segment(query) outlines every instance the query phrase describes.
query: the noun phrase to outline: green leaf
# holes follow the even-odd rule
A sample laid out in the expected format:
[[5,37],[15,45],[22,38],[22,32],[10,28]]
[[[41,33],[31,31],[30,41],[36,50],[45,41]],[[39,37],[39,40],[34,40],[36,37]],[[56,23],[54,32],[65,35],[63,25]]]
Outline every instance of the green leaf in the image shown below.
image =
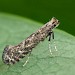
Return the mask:
[[[8,45],[16,45],[25,39],[31,34],[39,29],[43,24],[36,22],[33,21],[26,18],[19,17],[15,15],[3,14],[0,13],[0,75],[75,75],[75,37],[61,30],[55,29],[54,28],[55,36],[55,40],[52,40],[51,42],[51,46],[52,52],[53,54],[51,55],[48,49],[48,40],[47,38],[44,42],[40,42],[40,43],[37,47],[32,50],[32,54],[31,55],[28,63],[24,67],[22,66],[25,62],[26,61],[28,56],[27,57],[23,59],[19,62],[13,65],[9,66],[3,63],[2,58],[2,53],[4,49],[5,46]],[[58,51],[56,52],[54,47],[56,46],[54,45],[53,41],[55,41]]]

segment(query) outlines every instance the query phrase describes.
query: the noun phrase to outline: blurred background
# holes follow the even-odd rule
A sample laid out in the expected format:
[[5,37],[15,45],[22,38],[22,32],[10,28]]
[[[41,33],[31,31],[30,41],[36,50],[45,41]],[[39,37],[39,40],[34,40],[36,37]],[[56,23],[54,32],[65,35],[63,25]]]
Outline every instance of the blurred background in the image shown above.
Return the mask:
[[26,0],[0,0],[0,12],[15,14],[21,16],[26,17],[39,22],[44,23],[48,22],[52,17],[55,17],[60,20],[61,23],[59,27],[58,28],[67,32],[75,36],[75,22],[74,24],[75,20],[75,0],[28,0],[30,1]]

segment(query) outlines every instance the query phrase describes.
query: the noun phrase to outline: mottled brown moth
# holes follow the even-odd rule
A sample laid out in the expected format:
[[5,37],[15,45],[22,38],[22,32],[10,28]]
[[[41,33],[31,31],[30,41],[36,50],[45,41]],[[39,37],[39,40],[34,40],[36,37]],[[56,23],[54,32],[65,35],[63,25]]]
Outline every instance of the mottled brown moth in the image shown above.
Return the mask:
[[[49,40],[47,41],[50,41],[51,35],[54,40],[54,34],[52,30],[54,28],[58,26],[59,25],[59,21],[54,17],[53,18],[38,30],[34,33],[32,34],[27,38],[23,41],[17,45],[16,46],[8,45],[5,47],[2,55],[2,59],[4,63],[8,65],[15,64],[15,63],[20,61],[21,58],[24,58],[27,54],[31,55],[29,54],[33,51],[31,50],[37,46],[37,44],[38,44],[42,41],[46,40],[44,39],[48,37],[49,37]],[[29,61],[27,60],[25,64],[24,65]],[[29,60],[29,57],[28,58]]]

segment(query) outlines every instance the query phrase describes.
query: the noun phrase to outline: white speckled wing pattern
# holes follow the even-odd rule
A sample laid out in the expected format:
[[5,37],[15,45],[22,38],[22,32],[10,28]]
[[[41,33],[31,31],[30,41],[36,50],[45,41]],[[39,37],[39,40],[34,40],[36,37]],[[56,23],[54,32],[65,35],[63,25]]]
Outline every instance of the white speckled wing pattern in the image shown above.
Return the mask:
[[2,59],[4,63],[10,65],[11,64],[15,64],[15,63],[20,61],[21,58],[23,58],[32,51],[33,47],[34,49],[40,41],[44,41],[46,37],[47,38],[49,35],[50,34],[52,33],[52,29],[58,26],[59,25],[59,21],[54,17],[52,19],[43,26],[37,31],[29,36],[26,40],[23,41],[19,44],[15,46],[7,45],[4,49],[2,56]]

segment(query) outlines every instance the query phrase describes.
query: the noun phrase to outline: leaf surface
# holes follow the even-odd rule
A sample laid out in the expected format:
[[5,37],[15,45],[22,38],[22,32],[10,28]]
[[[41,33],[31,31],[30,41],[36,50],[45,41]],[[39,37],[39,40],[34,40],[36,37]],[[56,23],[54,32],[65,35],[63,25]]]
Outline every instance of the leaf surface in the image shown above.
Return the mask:
[[[9,66],[3,63],[2,58],[2,54],[5,46],[8,45],[16,45],[25,39],[31,34],[39,29],[43,24],[30,20],[26,18],[24,18],[14,15],[4,14],[0,14],[0,75],[75,75],[75,37],[61,30],[55,29],[54,30],[55,36],[55,40],[52,40],[51,42],[51,46],[52,52],[53,54],[51,55],[48,49],[48,37],[44,42],[40,42],[40,43],[37,47],[32,50],[32,54],[31,55],[28,63],[24,67],[22,66],[25,62],[26,61],[28,56],[20,61],[21,62],[17,63],[14,65]],[[56,52],[54,47],[55,47],[54,43],[52,42],[55,41],[58,51]]]

